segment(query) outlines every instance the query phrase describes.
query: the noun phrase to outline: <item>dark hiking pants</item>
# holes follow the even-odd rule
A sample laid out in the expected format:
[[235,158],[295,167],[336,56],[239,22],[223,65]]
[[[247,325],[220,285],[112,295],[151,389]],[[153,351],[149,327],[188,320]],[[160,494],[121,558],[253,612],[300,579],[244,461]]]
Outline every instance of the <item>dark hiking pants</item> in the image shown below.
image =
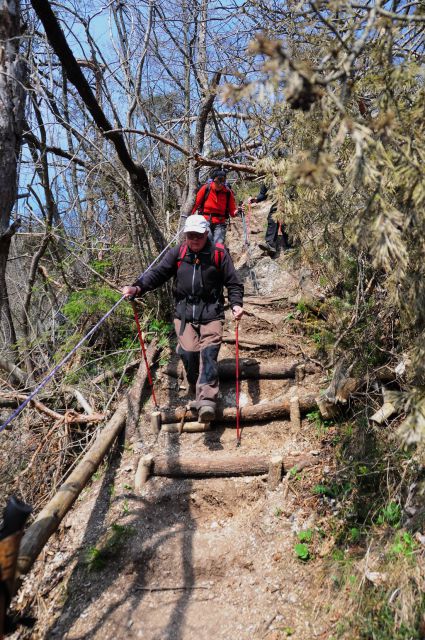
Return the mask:
[[194,325],[187,321],[183,334],[180,335],[181,320],[175,319],[174,324],[178,340],[177,352],[182,359],[185,368],[188,384],[196,384],[196,398],[198,409],[202,406],[211,406],[215,408],[219,388],[217,359],[222,340],[223,326],[223,321],[217,320],[204,324]]
[[277,249],[279,227],[280,225],[282,236],[282,243],[284,248],[290,248],[289,238],[285,230],[284,225],[279,223],[275,221],[273,217],[277,209],[275,206],[272,206],[269,212],[267,222],[267,228],[265,237],[265,241],[271,246],[275,249]]

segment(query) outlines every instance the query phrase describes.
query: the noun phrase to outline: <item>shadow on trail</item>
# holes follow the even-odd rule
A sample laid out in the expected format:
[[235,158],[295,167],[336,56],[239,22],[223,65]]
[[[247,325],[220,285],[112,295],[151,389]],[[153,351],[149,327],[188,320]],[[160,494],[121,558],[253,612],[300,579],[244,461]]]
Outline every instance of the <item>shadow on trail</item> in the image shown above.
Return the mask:
[[[113,495],[111,488],[117,485],[117,472],[121,461],[123,446],[123,439],[106,472],[80,546],[79,560],[67,584],[67,597],[59,617],[46,633],[46,638],[63,638],[70,632],[78,619],[89,615],[96,620],[79,635],[72,633],[73,640],[145,637],[151,640],[182,640],[186,613],[191,599],[195,579],[193,565],[193,537],[196,526],[190,512],[190,496],[193,482],[185,480],[160,480],[161,487],[146,498],[127,493],[114,497],[114,502],[120,500],[125,508],[115,520],[116,524],[123,518],[122,528],[129,534],[124,544],[117,548],[100,571],[89,571],[85,563],[88,549],[95,547],[100,535],[105,533],[108,527],[107,518]],[[153,615],[153,624],[145,608],[142,615],[137,610],[144,599],[152,592],[159,603],[162,597],[149,589],[164,586],[165,569],[170,570],[165,578],[170,587],[177,586],[175,602],[164,604],[164,617],[158,623],[158,616]],[[180,446],[179,439],[170,434],[163,444],[164,454],[175,458],[179,456]],[[93,606],[109,588],[110,603]],[[172,607],[167,620],[165,609]],[[173,537],[177,541],[173,547]],[[159,565],[159,575],[155,574]]]
[[[240,357],[239,366],[239,377],[240,381],[247,381],[248,393],[254,405],[259,403],[261,398],[260,379],[260,362],[253,358],[244,358]],[[219,361],[224,371],[229,367],[229,372],[227,372],[220,377],[220,381],[222,381],[229,385],[233,393],[235,393],[236,385],[235,358],[225,358]],[[231,405],[235,407],[236,401]],[[246,375],[249,371],[249,377]]]

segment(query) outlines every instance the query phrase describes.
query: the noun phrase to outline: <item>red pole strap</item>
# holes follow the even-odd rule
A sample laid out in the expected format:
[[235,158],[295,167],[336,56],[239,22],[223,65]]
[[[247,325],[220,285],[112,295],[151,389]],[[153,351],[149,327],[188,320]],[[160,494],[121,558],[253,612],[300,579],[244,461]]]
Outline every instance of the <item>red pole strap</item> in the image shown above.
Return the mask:
[[151,392],[153,401],[156,408],[159,406],[156,399],[153,383],[151,372],[147,357],[146,350],[144,342],[140,324],[139,319],[137,312],[135,303],[132,302],[133,311],[138,333],[139,340],[144,360],[147,372],[148,381],[151,388]]
[[240,321],[236,320],[235,336],[236,350],[236,423],[237,443],[239,444],[241,439],[240,430],[240,421],[239,392],[239,322]]

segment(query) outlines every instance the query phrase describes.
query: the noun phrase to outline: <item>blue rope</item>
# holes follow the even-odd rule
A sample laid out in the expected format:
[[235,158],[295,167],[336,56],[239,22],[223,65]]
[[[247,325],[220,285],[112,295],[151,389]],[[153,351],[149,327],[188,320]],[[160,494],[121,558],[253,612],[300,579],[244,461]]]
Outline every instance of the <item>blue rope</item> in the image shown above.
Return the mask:
[[[56,373],[71,357],[88,338],[92,336],[92,335],[126,298],[123,295],[113,306],[79,342],[65,357],[62,361],[57,364],[53,369],[20,405],[15,410],[0,427],[0,433],[13,421],[49,381],[53,378]],[[180,235],[181,231],[179,231],[162,251],[140,276],[139,279],[145,275],[161,257],[174,241]]]

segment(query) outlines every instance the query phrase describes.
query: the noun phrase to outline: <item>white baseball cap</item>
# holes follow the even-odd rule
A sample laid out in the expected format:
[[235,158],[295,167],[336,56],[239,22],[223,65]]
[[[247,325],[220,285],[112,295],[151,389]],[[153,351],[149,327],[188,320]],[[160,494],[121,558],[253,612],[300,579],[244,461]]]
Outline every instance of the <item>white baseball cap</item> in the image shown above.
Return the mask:
[[209,230],[209,224],[207,220],[201,215],[194,214],[189,216],[186,220],[183,231],[185,233],[192,232],[202,234]]

